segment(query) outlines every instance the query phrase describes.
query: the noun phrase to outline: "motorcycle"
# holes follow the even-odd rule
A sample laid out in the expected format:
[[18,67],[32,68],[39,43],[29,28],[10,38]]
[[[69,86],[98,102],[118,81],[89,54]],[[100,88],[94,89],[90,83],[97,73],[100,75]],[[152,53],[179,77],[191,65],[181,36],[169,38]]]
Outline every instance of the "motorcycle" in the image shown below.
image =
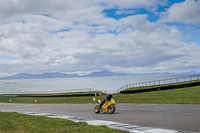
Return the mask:
[[[101,109],[100,105],[96,105],[94,109],[94,112],[97,113],[104,112],[108,112],[110,114],[114,113],[116,108],[115,107],[116,104],[113,98],[109,101],[106,101],[103,105]],[[98,100],[99,104],[101,104],[101,100]]]

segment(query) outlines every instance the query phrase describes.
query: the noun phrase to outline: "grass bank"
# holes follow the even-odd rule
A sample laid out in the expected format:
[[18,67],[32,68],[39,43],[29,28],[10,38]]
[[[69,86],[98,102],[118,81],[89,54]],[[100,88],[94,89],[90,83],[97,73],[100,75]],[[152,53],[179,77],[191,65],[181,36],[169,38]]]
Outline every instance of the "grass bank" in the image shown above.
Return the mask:
[[[113,98],[115,99],[116,103],[149,103],[168,104],[200,104],[200,86],[196,86],[194,87],[189,87],[176,89],[170,90],[156,91],[143,93],[127,94],[113,94]],[[9,103],[29,103],[33,104],[37,103],[42,104],[77,104],[75,103],[83,104],[87,104],[98,103],[96,99],[100,99],[100,100],[104,99],[107,94],[102,94],[101,96],[95,97],[96,101],[92,101],[94,97],[90,96],[82,97],[46,97],[42,98],[38,97],[8,97],[0,98],[0,102]]]
[[200,86],[196,86],[194,87],[189,87],[177,89],[170,90],[156,91],[148,92],[144,93],[126,94],[115,94],[116,99],[117,103],[148,103],[165,104],[200,104]]
[[[88,104],[97,103],[97,101],[93,101],[93,98],[95,97],[90,96],[87,96],[83,97],[10,97],[0,98],[0,102],[9,103],[20,103],[35,104],[35,103],[40,104],[86,104],[84,103]],[[96,97],[96,99],[102,99],[107,95],[104,95]]]
[[[93,93],[99,93],[101,92],[81,92],[79,93],[65,93],[47,94],[23,94],[17,95],[19,94],[14,95],[14,96],[18,95],[18,97],[1,97],[4,95],[0,95],[0,100],[0,102],[7,103],[19,103],[36,104],[34,103],[41,104],[86,104],[84,103],[88,104],[97,103],[97,101],[96,99],[103,99],[107,94],[103,93],[100,94],[102,95],[97,97],[93,96],[89,96],[73,97],[23,97],[24,95],[27,96],[41,96],[58,95],[67,95],[76,94]],[[95,102],[93,99],[94,97],[95,99]]]
[[159,85],[154,85],[148,86],[136,87],[130,88],[120,91],[120,93],[126,93],[124,94],[133,93],[148,92],[148,90],[150,91],[165,90],[171,89],[182,88],[196,86],[200,85],[200,80],[194,80],[192,81],[188,81],[176,83],[167,84]]
[[45,133],[60,133],[64,132],[77,133],[92,133],[96,132],[101,133],[117,133],[115,132],[122,133],[128,133],[125,131],[111,129],[105,126],[93,126],[89,125],[85,122],[71,122],[73,121],[57,118],[51,118],[43,116],[34,116],[16,113],[6,112],[0,112],[0,132],[3,133],[40,133],[38,132]]

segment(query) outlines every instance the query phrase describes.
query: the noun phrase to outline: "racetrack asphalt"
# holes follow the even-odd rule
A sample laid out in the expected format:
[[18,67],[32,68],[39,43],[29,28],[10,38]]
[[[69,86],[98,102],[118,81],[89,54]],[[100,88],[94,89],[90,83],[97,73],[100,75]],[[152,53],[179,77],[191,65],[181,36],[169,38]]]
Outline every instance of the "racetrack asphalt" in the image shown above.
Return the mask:
[[179,130],[185,131],[200,132],[200,105],[182,104],[116,104],[116,112],[113,114],[109,114],[105,113],[95,114],[93,111],[95,104],[24,104],[4,103],[0,103],[0,111],[5,112],[9,111],[14,112],[26,112],[43,113],[47,113],[57,115],[62,115],[75,116],[93,119],[119,122],[136,125],[145,126],[168,129]]

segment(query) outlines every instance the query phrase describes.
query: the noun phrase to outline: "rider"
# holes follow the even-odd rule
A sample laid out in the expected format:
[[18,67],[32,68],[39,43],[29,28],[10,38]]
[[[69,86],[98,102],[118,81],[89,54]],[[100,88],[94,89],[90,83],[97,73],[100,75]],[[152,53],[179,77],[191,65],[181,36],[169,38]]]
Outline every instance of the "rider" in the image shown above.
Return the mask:
[[100,106],[102,109],[102,105],[107,101],[111,101],[112,95],[113,94],[109,94],[109,95],[105,97],[105,99],[101,102]]

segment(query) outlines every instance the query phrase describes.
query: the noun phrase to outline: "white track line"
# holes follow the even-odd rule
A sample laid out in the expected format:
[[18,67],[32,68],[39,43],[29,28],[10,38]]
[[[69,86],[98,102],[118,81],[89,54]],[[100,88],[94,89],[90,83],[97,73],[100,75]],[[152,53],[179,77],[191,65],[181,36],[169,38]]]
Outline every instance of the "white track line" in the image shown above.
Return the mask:
[[186,131],[182,131],[167,129],[156,128],[150,127],[143,127],[141,126],[128,124],[115,122],[111,121],[98,120],[85,118],[81,117],[72,116],[60,115],[55,115],[44,113],[40,113],[24,112],[17,112],[20,113],[30,115],[41,116],[45,116],[53,118],[57,118],[66,119],[76,122],[86,122],[90,125],[105,125],[109,127],[110,128],[123,130],[135,133],[196,133],[194,132]]

